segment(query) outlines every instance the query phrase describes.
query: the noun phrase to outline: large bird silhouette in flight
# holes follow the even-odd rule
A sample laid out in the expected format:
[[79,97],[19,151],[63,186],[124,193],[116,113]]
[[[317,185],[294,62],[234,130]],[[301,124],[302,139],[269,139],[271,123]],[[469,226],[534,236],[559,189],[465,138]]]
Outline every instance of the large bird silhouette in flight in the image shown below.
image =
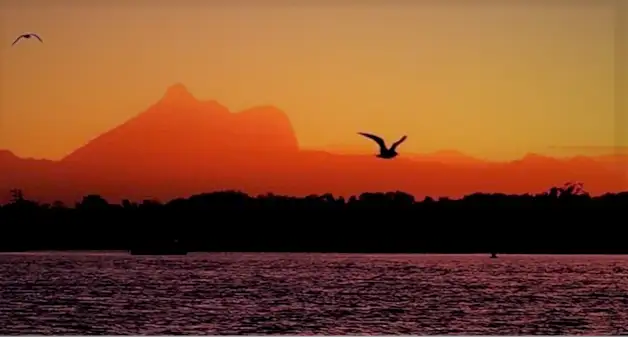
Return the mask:
[[23,38],[25,39],[29,39],[33,37],[37,38],[42,44],[43,42],[43,41],[37,34],[33,33],[26,33],[17,37],[15,41],[12,44],[12,46],[16,44],[17,42]]
[[392,144],[391,148],[387,148],[385,141],[381,138],[375,135],[367,133],[358,132],[358,134],[371,139],[378,144],[380,148],[380,152],[375,156],[384,159],[391,159],[397,156],[396,148],[403,142],[406,140],[407,136],[404,136],[396,142]]

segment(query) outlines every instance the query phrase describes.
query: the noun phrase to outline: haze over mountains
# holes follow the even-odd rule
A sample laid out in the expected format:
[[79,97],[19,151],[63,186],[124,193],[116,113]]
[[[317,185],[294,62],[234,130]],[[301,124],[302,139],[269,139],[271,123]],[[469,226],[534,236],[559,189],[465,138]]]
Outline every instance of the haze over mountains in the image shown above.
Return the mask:
[[399,158],[387,161],[375,158],[373,154],[364,154],[330,148],[325,151],[301,149],[287,114],[272,106],[257,107],[234,113],[215,101],[198,101],[181,83],[168,88],[162,99],[132,119],[97,137],[59,161],[22,159],[5,150],[0,150],[0,203],[9,200],[9,189],[21,188],[27,197],[49,202],[56,200],[71,202],[87,194],[100,194],[112,201],[156,198],[164,200],[223,189],[241,190],[251,194],[267,193],[301,195],[330,193],[348,195],[370,192],[399,190],[414,194],[417,198],[446,196],[455,197],[478,192],[528,193],[539,192],[568,181],[584,182],[586,191],[596,194],[626,190],[626,157],[611,156],[579,157],[560,159],[530,154],[520,160],[504,163],[483,161],[455,151],[442,151],[426,155],[404,154],[402,145]]

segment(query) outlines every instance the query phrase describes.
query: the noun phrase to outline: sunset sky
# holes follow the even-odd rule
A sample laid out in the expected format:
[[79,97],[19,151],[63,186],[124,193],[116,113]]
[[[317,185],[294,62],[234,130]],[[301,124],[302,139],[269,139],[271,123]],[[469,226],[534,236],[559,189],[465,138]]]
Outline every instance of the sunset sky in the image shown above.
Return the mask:
[[[21,155],[57,159],[103,132],[131,118],[158,100],[169,85],[181,82],[199,99],[215,99],[235,111],[257,105],[273,104],[288,113],[303,148],[337,146],[372,148],[372,144],[355,133],[368,130],[391,139],[407,134],[404,152],[421,152],[454,149],[476,156],[500,160],[518,157],[526,152],[557,153],[560,148],[610,148],[615,145],[628,146],[627,136],[618,145],[615,126],[619,117],[614,105],[615,41],[615,6],[608,0],[486,1],[391,1],[183,0],[89,1],[67,0],[3,0],[0,5],[0,146]],[[11,48],[15,36],[27,31],[39,32],[45,43],[25,39]]]

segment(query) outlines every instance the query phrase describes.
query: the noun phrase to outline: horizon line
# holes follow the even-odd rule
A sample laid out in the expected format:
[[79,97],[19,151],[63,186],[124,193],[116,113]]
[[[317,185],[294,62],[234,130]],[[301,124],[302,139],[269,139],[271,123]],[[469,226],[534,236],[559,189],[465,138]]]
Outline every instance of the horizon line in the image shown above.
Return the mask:
[[[615,151],[616,147],[596,146],[549,146],[548,149],[561,150],[593,150],[604,151],[603,153],[591,154],[575,154],[555,155],[546,153],[539,151],[531,151],[525,152],[521,155],[511,159],[491,159],[469,154],[460,150],[452,149],[443,149],[431,151],[419,152],[404,152],[400,154],[399,159],[404,160],[418,160],[423,156],[427,157],[437,155],[452,154],[457,157],[473,161],[488,163],[510,163],[523,160],[531,156],[559,160],[570,160],[583,157],[588,159],[595,160],[601,157],[628,157],[628,147],[619,147],[621,151]],[[354,146],[349,144],[343,149],[344,145],[337,145],[311,146],[300,147],[296,153],[321,152],[331,155],[344,156],[375,156],[375,152],[366,148],[366,146]],[[40,161],[61,162],[68,156],[78,149],[90,143],[91,141],[79,146],[58,158],[27,156],[23,156],[13,150],[6,148],[0,148],[0,153],[5,152],[21,160],[33,160]],[[447,164],[447,160],[442,161]],[[339,148],[337,151],[333,148]],[[455,157],[444,159],[451,159]]]

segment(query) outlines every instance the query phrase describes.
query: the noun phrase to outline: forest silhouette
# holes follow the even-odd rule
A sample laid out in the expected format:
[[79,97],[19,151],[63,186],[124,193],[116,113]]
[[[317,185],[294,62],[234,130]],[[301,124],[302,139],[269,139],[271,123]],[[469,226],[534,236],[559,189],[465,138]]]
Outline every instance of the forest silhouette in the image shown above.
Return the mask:
[[327,252],[394,253],[504,253],[601,254],[628,254],[628,246],[622,233],[628,201],[628,192],[593,197],[587,193],[579,183],[569,183],[535,195],[473,194],[460,199],[445,198],[416,200],[412,195],[401,192],[379,193],[365,193],[345,199],[328,194],[301,198],[268,194],[254,197],[235,191],[214,192],[163,202],[148,200],[137,203],[125,200],[118,204],[110,203],[99,195],[88,195],[74,205],[64,205],[61,201],[50,204],[29,200],[20,190],[11,190],[12,200],[0,206],[0,222],[3,226],[3,234],[0,238],[0,251],[58,250],[131,250],[140,247],[165,247],[175,240],[187,251]]

